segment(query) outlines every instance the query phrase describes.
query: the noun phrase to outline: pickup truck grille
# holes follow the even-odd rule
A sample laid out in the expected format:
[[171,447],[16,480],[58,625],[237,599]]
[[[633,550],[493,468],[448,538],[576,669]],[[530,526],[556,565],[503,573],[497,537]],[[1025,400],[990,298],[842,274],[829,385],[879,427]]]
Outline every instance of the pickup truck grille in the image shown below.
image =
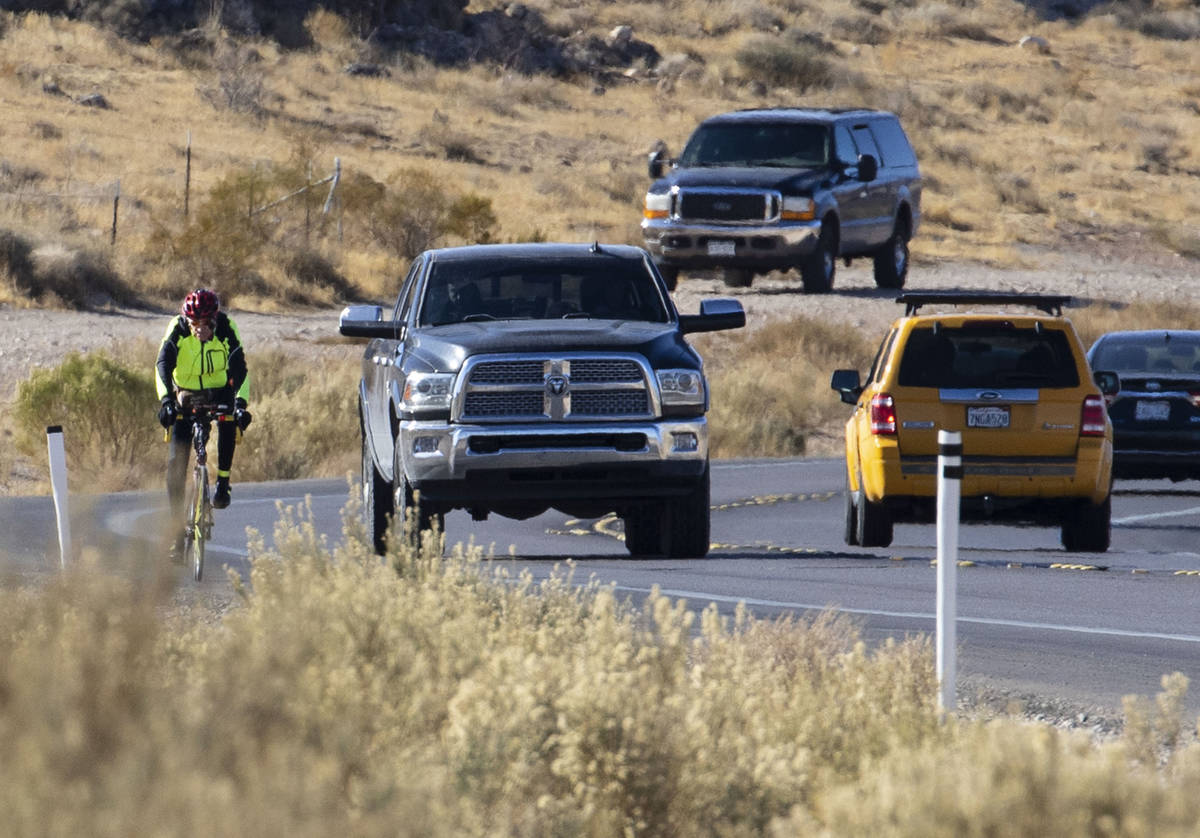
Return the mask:
[[460,421],[557,421],[609,419],[648,419],[656,414],[652,374],[645,362],[633,357],[562,354],[554,357],[483,357],[469,360],[461,391],[455,401],[455,418]]
[[690,189],[679,191],[677,209],[679,218],[689,220],[728,222],[760,223],[778,219],[781,206],[781,199],[778,193],[757,191],[715,191]]

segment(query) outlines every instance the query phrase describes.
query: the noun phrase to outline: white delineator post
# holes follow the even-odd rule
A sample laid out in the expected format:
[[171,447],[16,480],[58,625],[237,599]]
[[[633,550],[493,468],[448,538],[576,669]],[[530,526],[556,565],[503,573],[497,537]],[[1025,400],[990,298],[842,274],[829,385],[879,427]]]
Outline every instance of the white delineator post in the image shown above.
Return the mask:
[[65,570],[71,550],[68,499],[67,469],[62,427],[57,425],[46,427],[50,475],[57,520],[57,524],[60,547],[60,557],[61,567]]
[[938,704],[941,712],[953,712],[956,706],[956,583],[962,468],[962,434],[956,431],[938,431],[939,451],[937,473],[937,595],[936,620],[936,672],[939,684]]

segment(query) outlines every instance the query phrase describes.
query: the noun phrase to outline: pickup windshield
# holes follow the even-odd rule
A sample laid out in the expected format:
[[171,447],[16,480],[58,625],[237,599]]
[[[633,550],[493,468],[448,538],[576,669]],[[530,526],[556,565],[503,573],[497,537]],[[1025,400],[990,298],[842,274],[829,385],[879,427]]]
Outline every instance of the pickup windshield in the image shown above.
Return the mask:
[[578,318],[668,322],[668,313],[653,277],[642,263],[634,261],[601,260],[594,258],[577,260],[562,259],[511,263],[453,261],[434,264],[426,283],[419,319],[421,325],[432,326],[471,321]]
[[824,125],[796,123],[732,122],[700,126],[690,138],[679,159],[679,167],[728,167],[739,166],[797,168],[823,167],[829,163],[829,130]]

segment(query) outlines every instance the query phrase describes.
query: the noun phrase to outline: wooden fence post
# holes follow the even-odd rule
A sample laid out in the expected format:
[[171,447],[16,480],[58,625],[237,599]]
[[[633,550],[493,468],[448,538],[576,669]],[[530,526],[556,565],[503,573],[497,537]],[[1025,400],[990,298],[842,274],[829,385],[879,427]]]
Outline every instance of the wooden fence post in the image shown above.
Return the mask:
[[116,187],[113,202],[113,209],[110,245],[115,245],[117,235],[118,213],[118,209],[120,194],[120,180],[118,179],[116,183]]
[[186,159],[185,174],[184,216],[185,220],[189,217],[190,201],[190,187],[192,144],[191,132],[189,128],[187,135],[187,140],[185,154]]

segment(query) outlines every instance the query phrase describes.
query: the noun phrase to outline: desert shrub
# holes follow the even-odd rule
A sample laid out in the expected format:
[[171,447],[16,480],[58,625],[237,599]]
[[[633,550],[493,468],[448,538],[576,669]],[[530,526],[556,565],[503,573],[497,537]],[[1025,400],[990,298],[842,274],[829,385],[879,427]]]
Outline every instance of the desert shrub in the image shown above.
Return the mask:
[[45,460],[45,427],[62,425],[71,485],[86,488],[90,491],[119,489],[138,484],[149,469],[147,452],[161,449],[162,429],[152,420],[155,395],[151,362],[139,368],[122,362],[104,351],[85,355],[73,353],[56,367],[35,369],[26,381],[19,383],[13,413],[17,449],[41,463]]
[[745,76],[771,86],[792,88],[803,90],[814,88],[829,88],[834,83],[835,71],[833,64],[820,47],[807,42],[796,42],[769,36],[756,36],[749,39],[735,54],[735,59]]
[[[335,300],[345,302],[359,299],[359,292],[351,282],[345,278],[327,258],[318,253],[302,250],[290,256],[284,266],[284,274],[291,278],[303,289],[314,289],[330,293]],[[307,298],[296,301],[304,302]]]
[[374,241],[401,260],[411,260],[425,250],[443,244],[448,237],[455,237],[468,243],[491,242],[496,218],[489,198],[473,193],[457,193],[431,171],[407,167],[390,178],[392,186],[381,199],[367,209],[364,221]]
[[30,297],[35,287],[34,266],[32,259],[32,245],[22,236],[7,230],[0,230],[0,282],[8,299],[21,299]]

